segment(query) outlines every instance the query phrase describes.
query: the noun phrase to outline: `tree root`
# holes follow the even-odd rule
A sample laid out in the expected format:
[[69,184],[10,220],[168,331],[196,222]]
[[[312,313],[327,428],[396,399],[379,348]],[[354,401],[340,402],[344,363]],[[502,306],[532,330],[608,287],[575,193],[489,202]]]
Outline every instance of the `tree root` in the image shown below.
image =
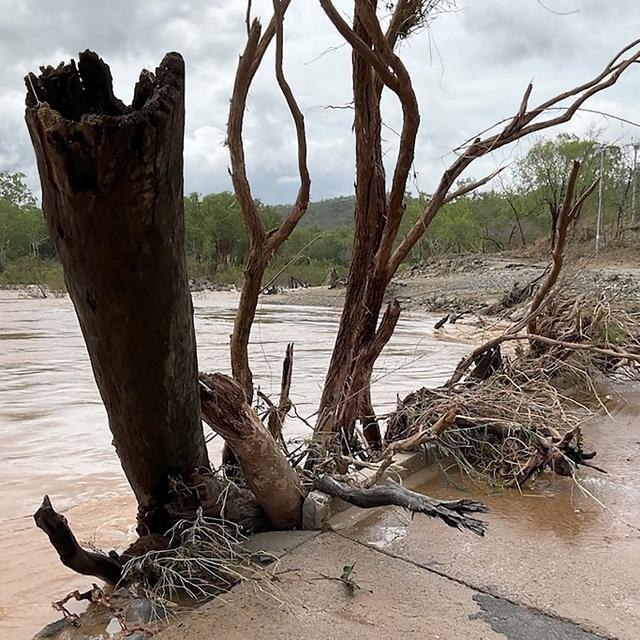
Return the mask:
[[467,514],[472,513],[486,512],[487,508],[484,504],[471,500],[441,501],[409,490],[399,485],[391,484],[380,485],[369,488],[353,488],[326,475],[313,480],[315,488],[329,495],[340,498],[360,508],[372,508],[391,505],[402,507],[414,513],[420,513],[443,520],[449,526],[460,530],[467,529],[479,536],[484,536],[488,524]]

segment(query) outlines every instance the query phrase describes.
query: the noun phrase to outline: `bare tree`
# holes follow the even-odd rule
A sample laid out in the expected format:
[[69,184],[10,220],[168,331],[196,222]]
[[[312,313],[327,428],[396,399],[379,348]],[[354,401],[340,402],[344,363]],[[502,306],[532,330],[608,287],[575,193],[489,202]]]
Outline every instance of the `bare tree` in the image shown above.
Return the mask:
[[[253,379],[248,357],[248,344],[260,293],[265,270],[282,244],[286,241],[307,209],[310,193],[310,178],[307,166],[307,147],[304,118],[283,72],[284,28],[284,17],[291,0],[273,0],[274,14],[263,35],[259,20],[250,20],[250,2],[247,11],[247,41],[238,65],[231,99],[227,131],[227,143],[230,154],[232,183],[249,239],[249,245],[244,267],[244,279],[231,342],[231,363],[233,375],[244,390],[250,403],[253,396]],[[283,94],[295,125],[297,141],[298,169],[300,178],[300,187],[295,201],[288,215],[276,229],[267,230],[261,218],[247,177],[243,137],[243,127],[248,95],[254,77],[274,36],[276,41],[275,58],[275,73],[278,84]]]
[[[395,51],[398,40],[425,23],[425,8],[435,9],[443,4],[417,0],[397,0],[388,27],[384,32],[377,12],[378,0],[354,0],[353,22],[350,26],[330,0],[319,0],[326,15],[353,50],[354,126],[356,150],[356,202],[353,256],[339,329],[320,403],[314,441],[316,450],[338,445],[341,436],[348,441],[352,438],[355,421],[361,419],[365,425],[365,434],[372,448],[380,445],[380,435],[371,406],[369,385],[376,357],[393,332],[398,313],[393,302],[379,322],[387,286],[403,261],[425,232],[431,222],[446,203],[489,182],[499,171],[456,188],[455,183],[475,160],[526,136],[568,121],[588,98],[613,85],[625,70],[640,60],[639,39],[620,50],[596,77],[530,108],[529,103],[533,88],[532,83],[527,87],[515,115],[488,130],[498,130],[471,139],[456,149],[459,155],[443,173],[435,190],[418,220],[402,239],[397,237],[404,211],[404,196],[413,160],[419,124],[419,109],[408,71]],[[388,195],[381,153],[381,97],[383,89],[389,89],[401,103],[403,121],[398,152]]]

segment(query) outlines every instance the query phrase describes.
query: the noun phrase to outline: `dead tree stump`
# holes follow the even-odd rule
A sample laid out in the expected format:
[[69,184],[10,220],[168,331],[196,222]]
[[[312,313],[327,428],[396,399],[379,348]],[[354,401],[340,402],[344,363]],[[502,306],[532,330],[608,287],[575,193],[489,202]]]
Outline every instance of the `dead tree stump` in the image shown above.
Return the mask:
[[113,96],[111,72],[106,64],[93,52],[84,51],[76,62],[41,69],[41,74],[27,76],[26,120],[37,158],[43,196],[43,213],[64,269],[66,285],[77,314],[101,397],[104,401],[117,453],[138,501],[141,532],[165,532],[169,476],[183,476],[208,463],[200,414],[196,347],[184,247],[183,175],[184,93],[184,62],[178,53],[168,53],[155,73],[142,71],[130,108]]

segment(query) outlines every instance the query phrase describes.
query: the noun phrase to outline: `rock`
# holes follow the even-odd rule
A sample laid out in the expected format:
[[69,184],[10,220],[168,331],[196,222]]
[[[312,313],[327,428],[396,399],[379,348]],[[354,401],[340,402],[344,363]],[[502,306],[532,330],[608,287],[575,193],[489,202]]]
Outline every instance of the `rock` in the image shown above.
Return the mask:
[[67,619],[63,618],[47,625],[33,637],[33,640],[49,639],[60,638],[63,631],[72,626]]
[[325,523],[331,515],[331,497],[324,493],[319,491],[311,491],[306,497],[303,504],[303,529],[308,530],[313,530],[322,529]]
[[152,621],[156,617],[153,605],[148,599],[141,597],[130,599],[132,600],[125,605],[123,614],[127,626],[144,625]]

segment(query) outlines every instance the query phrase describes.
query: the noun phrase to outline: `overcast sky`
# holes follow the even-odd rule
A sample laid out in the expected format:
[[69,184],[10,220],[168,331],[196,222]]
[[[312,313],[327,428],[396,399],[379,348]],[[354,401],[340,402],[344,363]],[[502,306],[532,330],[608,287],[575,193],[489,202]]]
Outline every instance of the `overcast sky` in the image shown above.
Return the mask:
[[[128,103],[141,68],[155,68],[166,51],[177,50],[185,57],[187,70],[187,125],[185,143],[185,190],[207,193],[230,188],[227,151],[223,145],[228,103],[237,59],[244,43],[244,0],[0,0],[0,170],[23,171],[34,191],[39,189],[32,151],[23,119],[24,72],[69,59],[85,48],[96,50],[111,67],[117,95]],[[640,35],[640,8],[637,0],[503,0],[460,0],[458,12],[440,17],[429,30],[401,47],[401,55],[410,69],[421,107],[422,121],[415,164],[417,188],[429,192],[457,145],[495,122],[514,113],[527,82],[534,80],[533,103],[596,75],[617,50]],[[286,21],[285,70],[307,119],[313,200],[353,192],[353,142],[350,111],[325,108],[350,103],[350,52],[321,11],[318,0],[293,0]],[[273,60],[266,58],[250,96],[245,141],[254,195],[270,203],[292,201],[297,189],[294,130],[273,76]],[[640,66],[631,69],[618,85],[600,95],[585,106],[640,122]],[[628,142],[640,133],[637,128],[585,112],[563,129],[582,135],[594,127],[602,129],[605,140]],[[399,122],[397,105],[390,96],[385,101],[387,161],[392,161]],[[469,175],[478,176],[527,150],[522,142],[473,167]],[[268,20],[271,0],[254,0],[254,14]],[[336,0],[336,4],[348,16],[353,1]]]

